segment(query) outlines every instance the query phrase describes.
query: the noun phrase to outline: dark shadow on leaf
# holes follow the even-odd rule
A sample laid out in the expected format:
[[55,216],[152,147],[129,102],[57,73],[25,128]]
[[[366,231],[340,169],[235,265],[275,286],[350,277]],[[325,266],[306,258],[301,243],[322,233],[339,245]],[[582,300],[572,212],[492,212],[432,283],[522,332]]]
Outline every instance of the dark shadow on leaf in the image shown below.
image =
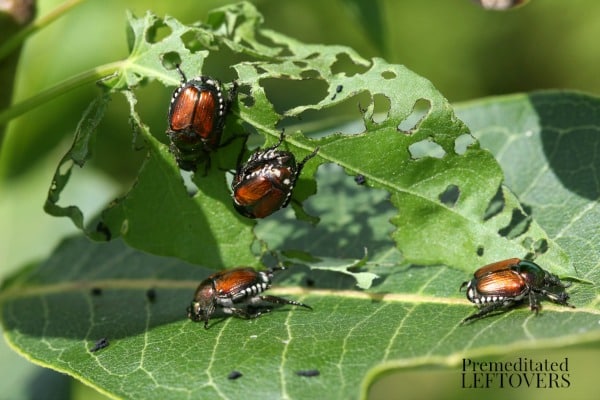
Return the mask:
[[446,188],[438,197],[441,203],[451,208],[455,206],[460,196],[460,189],[457,185],[451,184],[446,187]]
[[498,190],[494,196],[490,201],[486,210],[484,214],[483,220],[486,221],[502,212],[505,206],[505,202],[502,185],[498,189]]
[[[255,230],[259,238],[267,243],[271,249],[278,251],[286,251],[294,249],[309,253],[315,257],[352,260],[362,260],[366,248],[368,252],[368,260],[377,263],[380,257],[386,256],[395,245],[390,235],[394,227],[388,222],[395,211],[389,202],[387,192],[363,186],[356,185],[352,176],[347,175],[340,167],[330,164],[324,164],[319,167],[317,173],[318,193],[304,202],[304,207],[309,214],[319,216],[322,222],[315,226],[291,218],[290,213],[279,212],[260,222]],[[322,271],[311,271],[307,278],[314,282],[314,287],[323,288],[355,289],[356,280],[336,272],[331,275],[323,275]]]
[[338,273],[340,272],[331,271],[315,270],[309,272],[307,275],[307,279],[311,279],[315,281],[314,288],[321,289],[346,290],[352,290],[356,289],[356,280],[348,275]]
[[[108,351],[119,339],[139,335],[158,326],[187,320],[186,308],[193,298],[196,284],[215,271],[196,266],[171,258],[155,256],[128,248],[120,239],[105,243],[95,243],[80,237],[65,240],[46,262],[18,276],[24,282],[35,282],[38,293],[25,296],[9,296],[3,304],[5,331],[18,331],[25,335],[49,338],[72,338],[86,340],[88,346],[81,346],[81,352],[87,352],[99,338],[105,338],[110,342],[110,346],[99,351]],[[152,288],[155,294],[154,302],[148,299],[147,291]],[[93,295],[92,288],[101,289],[101,295]],[[199,324],[197,329],[205,329]]]
[[513,209],[512,213],[511,220],[507,226],[499,230],[498,233],[502,236],[512,239],[516,238],[527,232],[532,221],[531,216],[525,214],[519,209]]
[[543,149],[551,169],[565,187],[583,197],[595,201],[600,197],[600,159],[598,152],[600,145],[600,135],[598,131],[598,122],[600,118],[600,104],[596,98],[578,93],[561,93],[555,97],[549,97],[547,93],[532,93],[529,98],[538,115]]

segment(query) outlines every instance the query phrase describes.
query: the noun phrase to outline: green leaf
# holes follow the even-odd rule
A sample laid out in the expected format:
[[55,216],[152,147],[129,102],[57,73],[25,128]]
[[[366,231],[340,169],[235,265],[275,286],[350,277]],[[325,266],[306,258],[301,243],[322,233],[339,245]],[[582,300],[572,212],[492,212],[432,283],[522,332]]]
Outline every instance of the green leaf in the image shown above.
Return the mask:
[[[0,298],[3,324],[10,345],[37,363],[70,374],[103,392],[119,398],[204,398],[244,396],[248,398],[282,397],[299,398],[356,398],[362,385],[364,391],[376,375],[392,368],[438,364],[454,365],[463,356],[488,354],[512,349],[555,346],[598,339],[597,310],[591,303],[586,307],[576,287],[573,291],[576,310],[546,304],[538,318],[526,308],[465,326],[459,322],[474,309],[456,289],[464,274],[448,268],[387,267],[373,269],[386,279],[370,292],[325,289],[335,285],[335,276],[313,271],[315,287],[308,289],[278,285],[271,293],[306,302],[314,311],[286,307],[251,321],[234,318],[211,320],[210,330],[185,319],[185,311],[197,283],[210,272],[176,260],[149,255],[126,247],[119,239],[103,244],[77,238],[65,242],[47,262],[37,268],[25,270],[7,281]],[[308,383],[295,372],[315,368],[321,375]],[[93,353],[89,351],[101,338],[107,338],[109,346]],[[243,373],[237,382],[226,378],[233,369]],[[152,303],[147,296],[148,289],[153,289],[157,296]],[[247,384],[256,389],[247,394]]]
[[[386,201],[385,192],[358,185],[338,168],[326,165],[316,177],[328,185],[305,204],[309,212],[319,211],[324,217],[318,227],[279,216],[258,229],[260,238],[273,246],[296,247],[325,256],[341,251],[348,259],[360,255],[366,246],[370,258],[356,267],[379,276],[369,291],[352,290],[357,283],[338,273],[294,267],[278,275],[276,286],[269,292],[311,304],[313,312],[287,306],[255,320],[214,318],[209,330],[184,318],[196,284],[212,271],[175,260],[149,255],[125,246],[120,240],[102,244],[79,238],[68,240],[42,266],[25,269],[6,281],[0,296],[3,326],[10,345],[35,362],[69,374],[110,395],[123,398],[212,398],[216,397],[275,398],[355,398],[364,395],[374,380],[388,371],[434,365],[455,366],[465,357],[489,357],[498,354],[600,341],[598,285],[575,283],[568,291],[576,310],[543,302],[543,309],[537,317],[526,306],[466,325],[459,322],[475,309],[457,289],[470,275],[451,268],[400,265],[388,235],[394,228],[384,220],[394,210]],[[588,165],[590,173],[598,170],[593,151],[598,140],[593,127],[599,124],[599,99],[573,93],[542,93],[485,100],[460,109],[460,114],[484,144],[497,154],[508,177],[524,204],[574,260],[579,278],[598,283],[597,200],[585,177],[573,173]],[[109,340],[109,347],[90,354],[89,349],[102,337]],[[315,368],[321,373],[315,378],[298,377],[295,372]],[[235,369],[244,375],[234,382],[226,378]],[[145,293],[153,287],[157,298],[151,303]],[[569,155],[578,154],[577,163]]]
[[54,216],[66,216],[70,218],[78,229],[84,229],[84,217],[82,212],[79,207],[75,206],[62,207],[57,204],[60,199],[60,194],[65,188],[70,178],[74,164],[81,167],[92,157],[95,141],[95,132],[98,125],[103,117],[110,98],[107,93],[104,93],[92,101],[84,113],[76,129],[74,141],[70,149],[61,160],[55,172],[51,186],[48,192],[48,196],[44,207],[45,211]]
[[131,107],[132,121],[149,146],[150,155],[143,166],[136,184],[124,198],[117,201],[103,213],[103,223],[111,233],[118,233],[133,246],[158,254],[175,256],[211,268],[220,269],[237,265],[257,265],[257,260],[250,249],[253,240],[250,223],[231,211],[230,198],[225,179],[224,173],[220,171],[201,178],[198,192],[191,196],[188,192],[175,161],[169,153],[167,147],[151,136],[148,127],[144,125],[135,109],[135,99],[130,91],[125,93]]
[[548,233],[548,237],[568,254],[576,272],[574,278],[598,282],[598,252],[595,245],[598,234],[596,227],[599,189],[596,178],[600,170],[600,161],[595,151],[600,139],[596,126],[600,125],[600,100],[596,97],[577,93],[548,91],[534,93],[530,95],[515,95],[489,99],[459,108],[459,114],[482,144],[496,154],[505,172],[506,182],[519,196],[521,203]]
[[[101,244],[79,238],[66,241],[45,264],[24,270],[5,282],[0,295],[3,328],[12,347],[36,362],[74,376],[105,393],[122,398],[206,398],[243,396],[247,398],[356,398],[365,394],[373,380],[391,370],[435,365],[456,366],[463,357],[486,357],[510,352],[580,344],[600,340],[598,286],[576,283],[568,291],[576,310],[543,302],[543,309],[537,317],[526,306],[464,326],[459,322],[475,309],[457,289],[470,275],[447,267],[425,267],[400,265],[388,235],[394,228],[384,220],[393,210],[386,201],[385,192],[358,185],[339,169],[328,165],[316,177],[328,185],[305,204],[310,212],[319,211],[324,217],[318,227],[280,215],[259,229],[259,237],[272,245],[297,247],[326,255],[341,251],[348,259],[362,254],[364,246],[369,249],[369,259],[357,267],[379,276],[369,291],[356,291],[354,280],[328,271],[291,268],[279,275],[272,293],[311,304],[313,312],[287,306],[255,320],[213,318],[209,329],[185,319],[185,310],[199,281],[211,272],[173,259],[154,256],[127,247],[119,240]],[[593,149],[598,141],[593,128],[599,121],[600,100],[577,94],[545,93],[488,100],[461,108],[460,114],[476,133],[499,157],[507,175],[526,205],[575,261],[579,278],[599,282],[596,219],[597,200],[581,194],[595,195],[584,180],[563,179],[586,165],[597,171]],[[89,349],[102,337],[109,340],[109,347],[90,354]],[[298,377],[296,370],[317,369],[321,374],[314,378]],[[244,375],[234,382],[226,378],[235,369]],[[153,287],[157,299],[150,303],[145,292]],[[577,163],[567,156],[578,153]]]
[[[164,65],[165,58],[181,58],[184,68],[199,70],[209,51],[219,51],[224,47],[253,59],[232,65],[241,90],[227,124],[227,135],[232,135],[244,125],[266,136],[268,146],[280,136],[278,125],[297,124],[288,130],[284,146],[301,159],[318,147],[318,155],[307,164],[294,194],[294,204],[298,216],[306,215],[297,207],[317,189],[311,182],[318,166],[323,163],[337,163],[352,175],[363,175],[369,187],[385,189],[398,212],[391,220],[397,228],[392,235],[406,262],[423,265],[442,264],[469,271],[475,266],[505,258],[533,254],[532,244],[545,242],[547,251],[539,257],[549,269],[562,275],[573,275],[574,271],[566,255],[521,207],[516,197],[502,185],[502,172],[492,156],[475,142],[461,145],[469,136],[467,128],[454,115],[446,99],[427,81],[402,66],[389,64],[380,59],[364,60],[351,49],[341,46],[308,45],[261,27],[262,16],[247,2],[217,10],[210,14],[209,25],[184,26],[170,18],[161,19],[149,13],[142,19],[129,16],[131,55],[120,75],[105,82],[113,90],[123,90],[129,102],[134,129],[142,135],[149,153],[136,184],[129,193],[104,213],[100,226],[112,236],[121,235],[132,246],[160,255],[170,255],[213,268],[244,264],[256,265],[261,261],[250,251],[254,223],[235,215],[223,170],[234,170],[238,147],[233,144],[215,153],[215,165],[206,177],[196,175],[193,180],[199,191],[190,199],[165,144],[157,140],[137,114],[135,93],[125,89],[140,83],[144,76],[158,79],[168,84],[174,82]],[[362,112],[350,114],[352,119],[361,118],[364,125],[361,134],[347,135],[343,131],[318,139],[309,139],[300,132],[296,120],[328,113],[334,107],[346,107],[357,104]],[[314,83],[313,103],[282,107],[273,103],[267,87],[305,81]],[[204,46],[204,50],[192,52],[182,38],[191,35]],[[492,215],[485,215],[497,193],[501,193],[500,209]],[[157,41],[154,36],[157,26],[168,26],[170,33]],[[456,192],[456,199],[449,203],[443,199],[451,189]]]

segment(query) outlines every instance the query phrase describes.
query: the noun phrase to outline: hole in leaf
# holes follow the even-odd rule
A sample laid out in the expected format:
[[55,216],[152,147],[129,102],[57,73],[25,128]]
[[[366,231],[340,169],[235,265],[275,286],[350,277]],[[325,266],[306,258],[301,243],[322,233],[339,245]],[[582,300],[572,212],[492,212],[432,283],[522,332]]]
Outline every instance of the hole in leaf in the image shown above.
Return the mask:
[[446,154],[442,147],[430,138],[411,144],[408,149],[410,153],[412,158],[416,160],[424,157],[443,158]]
[[477,247],[476,254],[480,257],[484,255],[484,247],[480,245],[480,246]]
[[534,243],[532,238],[528,236],[522,240],[522,243],[523,247],[528,248],[532,248]]
[[276,111],[281,114],[288,110],[301,105],[310,104],[315,104],[321,101],[327,94],[327,85],[324,81],[315,79],[307,80],[275,79],[271,78],[260,80],[268,99],[273,105]]
[[180,170],[183,181],[185,187],[187,192],[190,197],[194,197],[199,191],[199,190],[198,186],[194,183],[193,178],[193,173],[186,171]]
[[321,54],[314,52],[316,53],[312,53],[306,57],[305,58],[305,59],[310,60],[318,58],[320,55]]
[[262,75],[267,74],[267,70],[260,66],[254,66],[255,70],[256,70],[257,74]]
[[[74,163],[73,159],[67,159],[67,160],[59,165],[58,171],[59,175],[63,176],[67,175],[72,168],[74,164]],[[81,164],[80,167],[84,164]]]
[[146,32],[145,38],[148,43],[156,43],[160,41],[168,36],[172,33],[171,28],[162,22],[162,20],[158,20],[151,26],[150,26]]
[[421,122],[426,116],[429,112],[431,108],[431,104],[429,100],[424,99],[420,99],[415,102],[411,114],[406,117],[397,127],[398,130],[407,134],[410,134],[416,130],[417,130]]
[[179,53],[175,52],[167,52],[162,55],[161,60],[162,65],[168,70],[173,70],[177,67],[176,66],[181,64],[182,62]]
[[528,236],[522,242],[523,247],[532,249],[530,250],[525,257],[525,259],[534,260],[538,256],[547,252],[548,248],[549,248],[547,240],[543,238],[538,240],[534,242],[532,238]]
[[391,71],[385,71],[381,74],[384,79],[393,79],[397,76],[395,72]]
[[112,234],[108,225],[107,225],[101,220],[97,222],[96,228],[96,232],[101,234],[105,237],[103,238],[107,241],[110,241],[112,237]]
[[384,95],[378,93],[373,96],[374,108],[373,116],[372,118],[373,122],[378,123],[382,123],[388,118],[390,109],[391,107],[391,103],[388,97]]
[[460,194],[460,190],[458,186],[451,183],[438,197],[441,203],[451,208],[455,206],[459,198]]
[[[279,57],[291,57],[295,56],[295,53],[286,45],[282,46],[271,41],[271,39],[265,37],[265,45],[269,45],[268,42],[275,43],[270,47],[278,47],[280,50],[278,54]],[[251,44],[246,42],[246,44],[250,45]]]
[[183,34],[180,37],[184,45],[190,52],[195,53],[204,48],[205,48],[202,44],[197,38],[196,34],[192,31],[188,31]]
[[519,209],[515,208],[513,210],[510,223],[505,227],[499,230],[498,233],[502,236],[506,237],[509,239],[513,239],[521,235],[527,231],[531,223],[531,217],[525,214]]
[[500,186],[495,194],[490,201],[486,210],[484,214],[483,220],[486,221],[492,218],[501,212],[504,208],[505,202],[503,194],[502,187]]
[[332,64],[331,69],[332,75],[334,75],[342,73],[349,77],[353,76],[353,75],[366,72],[368,68],[366,67],[355,64],[346,53],[339,53],[336,57],[336,61]]
[[[366,91],[354,95],[330,106],[325,109],[308,109],[303,111],[297,115],[292,115],[288,113],[278,126],[293,129],[296,124],[296,127],[300,119],[304,125],[314,122],[319,126],[318,132],[311,132],[311,137],[322,137],[333,133],[356,134],[365,133],[366,127],[364,119],[356,119],[356,110],[357,104],[365,104],[371,101],[371,95]],[[338,116],[344,116],[343,119]]]
[[308,65],[309,64],[303,61],[293,61],[293,64],[299,67],[300,68],[306,68]]
[[548,245],[548,241],[543,238],[536,241],[533,246],[534,248],[535,253],[539,255],[547,252],[549,247]]
[[242,103],[245,106],[249,108],[254,106],[255,102],[255,98],[248,94],[243,96],[240,96],[240,92],[238,92],[238,98]]
[[456,154],[461,155],[465,153],[469,146],[470,146],[476,142],[475,138],[469,134],[463,134],[458,137],[455,141],[455,150]]
[[307,79],[305,80],[312,79],[316,79],[320,78],[320,73],[317,71],[313,69],[308,70],[302,71],[300,75],[302,79]]

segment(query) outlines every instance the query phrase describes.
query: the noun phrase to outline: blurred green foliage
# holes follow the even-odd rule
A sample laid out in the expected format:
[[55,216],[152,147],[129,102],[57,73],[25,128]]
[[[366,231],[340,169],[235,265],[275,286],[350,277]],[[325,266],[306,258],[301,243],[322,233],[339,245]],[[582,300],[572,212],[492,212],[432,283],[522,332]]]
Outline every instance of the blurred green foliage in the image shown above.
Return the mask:
[[[600,94],[598,74],[600,54],[596,49],[600,31],[597,17],[600,13],[600,2],[593,0],[533,0],[526,6],[510,12],[487,12],[467,0],[441,1],[406,0],[383,0],[277,1],[259,0],[254,2],[265,18],[266,27],[306,42],[349,45],[365,57],[382,57],[392,63],[402,64],[430,80],[450,101],[462,101],[492,95],[547,88],[574,89]],[[10,122],[0,145],[0,240],[4,243],[0,257],[0,276],[4,276],[9,270],[49,251],[61,235],[70,230],[66,221],[53,219],[43,214],[42,207],[53,168],[71,143],[72,134],[83,111],[99,90],[90,85],[62,96]],[[49,26],[39,31],[24,43],[16,71],[13,103],[21,101],[78,73],[126,57],[125,9],[142,16],[148,8],[158,15],[171,15],[185,23],[204,19],[209,9],[236,1],[198,0],[181,0],[176,2],[137,0],[89,0]],[[100,128],[97,153],[92,165],[100,169],[98,174],[85,175],[91,191],[104,191],[106,196],[127,185],[135,176],[143,155],[133,149],[127,106],[121,97],[115,97]],[[164,132],[171,89],[152,83],[139,90],[140,113],[154,133]],[[2,348],[5,370],[0,392],[6,394],[4,383],[28,381],[31,389],[59,376],[53,372],[41,370]],[[212,74],[229,78],[232,74],[223,58],[210,65]],[[38,15],[43,16],[63,1],[57,0],[38,1]],[[12,398],[30,398],[36,390],[30,389]],[[30,379],[14,378],[28,368],[32,371]],[[279,93],[274,101],[284,102],[289,93]],[[10,93],[0,89],[4,101]],[[14,362],[7,363],[4,356],[14,358]],[[452,377],[448,386],[455,387]]]

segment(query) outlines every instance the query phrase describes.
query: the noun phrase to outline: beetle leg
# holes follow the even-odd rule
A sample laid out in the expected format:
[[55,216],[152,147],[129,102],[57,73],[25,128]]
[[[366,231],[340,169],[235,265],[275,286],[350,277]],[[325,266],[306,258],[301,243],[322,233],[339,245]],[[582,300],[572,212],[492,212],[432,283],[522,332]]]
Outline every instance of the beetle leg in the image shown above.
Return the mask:
[[228,308],[230,313],[244,319],[253,319],[258,317],[263,314],[271,311],[270,309],[266,308],[259,309],[255,307],[249,307],[245,308]]
[[537,293],[530,289],[529,294],[529,303],[531,311],[535,311],[536,315],[537,314],[541,308]]
[[539,293],[555,303],[573,308],[575,308],[576,307],[568,303],[569,296],[566,292],[562,292],[557,294],[546,290],[541,290]]
[[204,171],[202,176],[205,177],[207,176],[211,165],[211,161],[210,154],[209,156],[207,153],[206,158],[204,161]]
[[287,305],[288,304],[290,305],[301,306],[309,309],[312,310],[312,307],[302,303],[292,300],[285,299],[280,297],[268,295],[263,295],[265,296],[259,296],[259,298],[263,301],[275,304]]
[[511,305],[514,302],[510,301],[505,301],[503,302],[497,302],[491,303],[480,308],[479,310],[468,317],[463,319],[461,323],[464,323],[468,321],[481,318],[490,313],[491,313],[500,308]]
[[245,147],[245,145],[249,136],[249,133],[243,133],[239,134],[234,134],[226,140],[220,144],[218,148],[222,148],[225,147],[233,142],[234,140],[239,139],[244,139],[244,146],[242,149],[242,157],[238,156],[238,161],[237,165],[239,165],[240,164],[242,159],[243,159],[243,155]]

